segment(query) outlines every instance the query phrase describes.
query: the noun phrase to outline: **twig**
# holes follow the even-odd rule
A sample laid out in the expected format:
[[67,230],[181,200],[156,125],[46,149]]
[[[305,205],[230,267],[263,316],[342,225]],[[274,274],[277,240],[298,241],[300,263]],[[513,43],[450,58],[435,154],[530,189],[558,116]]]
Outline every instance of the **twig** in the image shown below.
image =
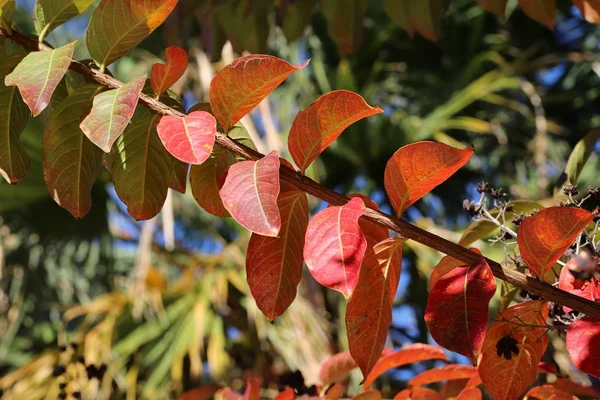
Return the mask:
[[[600,304],[561,290],[532,277],[527,276],[520,272],[506,268],[495,261],[484,257],[496,277],[527,291],[538,295],[550,301],[564,305],[588,315],[600,317]],[[426,246],[451,256],[470,265],[476,264],[481,260],[481,256],[463,247],[393,216],[368,208],[363,218],[396,232],[409,239],[414,240]],[[348,202],[349,198],[339,194],[292,169],[282,165],[280,171],[281,179],[299,188],[305,192],[333,205],[342,205]],[[92,79],[98,83],[111,89],[120,88],[123,83],[108,75],[74,60],[69,68]],[[222,133],[216,132],[216,142],[226,149],[248,160],[257,160],[265,156],[241,144]],[[28,49],[47,51],[53,48],[27,37],[15,30],[11,33],[0,27],[0,35],[5,37]],[[140,97],[140,102],[150,110],[158,114],[184,117],[184,114],[143,93]]]

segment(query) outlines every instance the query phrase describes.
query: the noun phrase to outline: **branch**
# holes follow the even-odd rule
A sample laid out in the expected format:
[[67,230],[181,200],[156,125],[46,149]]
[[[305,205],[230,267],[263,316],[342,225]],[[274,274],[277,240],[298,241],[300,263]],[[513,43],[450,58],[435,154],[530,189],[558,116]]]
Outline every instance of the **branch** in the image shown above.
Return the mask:
[[[553,286],[514,270],[506,268],[491,259],[485,259],[496,277],[527,291],[540,296],[545,299],[571,308],[588,315],[600,317],[600,303],[596,303],[564,291]],[[463,247],[393,216],[368,208],[364,218],[396,232],[405,237],[418,242],[470,265],[480,262],[481,256]],[[297,187],[307,193],[333,205],[342,205],[348,202],[349,198],[339,194],[292,169],[282,165],[280,172],[281,179]],[[123,83],[112,77],[75,60],[70,65],[70,69],[81,74],[110,89],[115,89],[121,87]],[[251,149],[221,133],[217,131],[216,142],[220,145],[235,154],[249,160],[257,160],[265,156]],[[37,39],[31,39],[15,30],[11,33],[0,27],[0,36],[4,36],[27,49],[35,51],[44,51],[53,50],[49,45],[38,43]],[[140,102],[150,110],[157,114],[184,117],[184,114],[143,93],[140,97]]]

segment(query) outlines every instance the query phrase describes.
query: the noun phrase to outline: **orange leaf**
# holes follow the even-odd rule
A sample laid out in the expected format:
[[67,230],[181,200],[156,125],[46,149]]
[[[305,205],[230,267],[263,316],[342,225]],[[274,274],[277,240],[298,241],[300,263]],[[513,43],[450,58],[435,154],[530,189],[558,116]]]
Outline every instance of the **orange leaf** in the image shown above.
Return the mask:
[[242,161],[231,166],[224,183],[219,192],[225,207],[236,221],[250,231],[266,236],[277,236],[281,227],[281,219],[277,201],[280,190],[279,175],[280,162],[277,151],[273,151],[258,161]]
[[582,385],[567,379],[563,379],[559,378],[552,385],[563,391],[569,393],[576,395],[586,396],[594,398],[600,398],[600,390],[596,389],[591,386],[584,386]]
[[506,5],[509,0],[479,0],[479,2],[484,9],[504,19],[506,12]]
[[181,78],[188,66],[188,56],[185,50],[176,46],[170,46],[165,50],[166,64],[161,64],[157,63],[153,65],[151,72],[151,84],[152,88],[157,95],[161,95]]
[[437,392],[431,389],[427,388],[417,388],[413,389],[406,389],[398,393],[394,398],[394,400],[445,400],[443,396]]
[[390,238],[382,241],[374,246],[374,250],[377,260],[387,284],[390,302],[393,303],[397,290],[401,274],[402,260],[402,249],[403,243],[407,240],[404,238]]
[[392,301],[388,292],[388,286],[377,256],[372,248],[367,248],[356,288],[348,305],[345,318],[346,323],[349,349],[352,356],[357,362],[364,376],[367,376],[380,357],[384,347],[392,320]]
[[327,208],[317,213],[309,223],[306,233],[305,245],[303,253],[305,261],[311,274],[318,282],[324,286],[341,292],[346,298],[350,297],[358,281],[360,268],[366,249],[366,240],[357,221],[365,213],[366,208],[362,200],[358,198],[354,198],[343,206],[336,206]]
[[569,247],[573,244],[577,237],[593,219],[593,215],[588,211],[583,209],[563,207],[549,207],[526,219],[519,226],[517,241],[521,256],[530,271],[540,278],[550,269]]
[[354,369],[358,367],[357,362],[352,357],[349,351],[345,351],[336,354],[322,364],[319,374],[319,379],[322,386],[326,386],[334,382],[340,381],[344,378]]
[[29,53],[14,69],[11,73],[6,76],[4,83],[8,86],[18,86],[22,97],[34,116],[39,115],[50,103],[51,98],[54,91],[67,71],[72,60],[76,42],[73,42],[62,47],[49,51],[38,51]]
[[212,80],[209,93],[211,106],[216,119],[226,132],[237,122],[254,108],[271,92],[278,86],[293,72],[306,66],[308,61],[296,67],[291,65],[285,61],[269,55],[249,55],[235,60],[229,65],[220,70]]
[[476,361],[484,339],[488,320],[488,309],[489,303],[496,290],[496,283],[492,272],[486,261],[482,257],[479,263],[472,266],[466,265],[458,266],[438,279],[429,296],[425,312],[425,320],[431,334],[436,342],[447,349],[466,356],[473,362]]
[[600,0],[573,0],[575,5],[578,7],[583,17],[589,22],[596,24],[600,24]]
[[248,379],[247,380],[247,384],[245,392],[242,398],[242,400],[260,400],[260,383],[257,378],[250,378]]
[[481,376],[478,374],[468,380],[465,386],[465,388],[477,387],[478,386],[482,384]]
[[217,127],[215,118],[210,113],[203,111],[194,111],[182,118],[176,116],[166,115],[161,118],[157,128],[160,139],[167,150],[176,158],[186,163],[195,164],[201,164],[208,159],[213,149]]
[[252,294],[259,308],[268,319],[272,322],[286,310],[296,297],[297,286],[301,280],[303,267],[303,250],[306,230],[308,223],[308,202],[307,195],[303,192],[297,190],[279,194],[278,205],[281,216],[281,227],[278,237],[268,237],[253,233],[248,244],[246,263],[247,280]]
[[293,400],[296,398],[294,389],[290,388],[288,388],[279,393],[272,399],[275,400]]
[[582,371],[593,376],[600,377],[600,318],[596,318],[589,317],[581,319],[575,321],[568,326],[566,338],[566,346],[573,364]]
[[428,370],[417,375],[408,382],[409,387],[417,387],[432,383],[446,380],[469,379],[478,374],[476,367],[465,365],[452,364],[441,367]]
[[192,194],[198,203],[203,209],[211,214],[221,217],[230,217],[229,213],[225,207],[219,194],[222,184],[221,179],[228,169],[235,161],[233,155],[225,149],[215,147],[214,151],[208,159],[201,165],[192,165],[190,172],[190,183]]
[[370,390],[365,392],[364,392],[353,397],[352,396],[352,400],[378,400],[382,399],[381,392],[377,390]]
[[448,361],[448,359],[440,347],[425,344],[417,343],[405,348],[385,355],[377,362],[370,373],[364,381],[364,387],[369,388],[372,383],[382,374],[389,370],[399,366],[421,361],[436,359]]
[[544,25],[551,30],[554,28],[556,13],[556,0],[518,0],[519,5],[525,14],[526,14],[531,18]]
[[453,400],[482,400],[482,394],[480,390],[476,388],[466,388],[461,391],[461,393]]
[[447,179],[468,162],[473,153],[472,147],[457,149],[441,143],[425,141],[409,144],[397,150],[387,163],[384,178],[384,185],[392,205],[399,216],[415,202]]
[[[536,378],[538,364],[548,344],[548,338],[546,334],[545,323],[548,316],[548,306],[547,302],[540,300],[521,303],[507,309],[501,313],[487,331],[482,350],[482,355],[479,366],[479,373],[486,389],[493,398],[510,400],[517,399]],[[523,326],[523,324],[531,325],[540,327]]]
[[525,397],[528,399],[547,400],[551,399],[558,400],[577,400],[577,398],[561,390],[550,384],[545,384],[547,385],[538,386],[531,389],[526,393]]
[[[382,226],[373,222],[360,218],[359,223],[360,227],[367,241],[367,245],[370,247],[374,247],[378,243],[388,238],[389,236],[389,230]],[[364,202],[366,206],[375,210],[380,211],[377,205],[373,200],[366,196],[361,194],[351,194],[347,196],[350,198],[358,197]]]
[[291,127],[288,140],[289,151],[297,165],[303,173],[316,157],[335,141],[348,126],[366,117],[383,112],[381,108],[369,106],[359,94],[345,90],[336,90],[322,96],[305,110],[298,113]]
[[145,83],[146,77],[142,76],[116,89],[106,91],[95,96],[93,102],[92,108],[90,112],[79,125],[89,139],[106,153],[109,153],[113,144],[116,140],[123,132],[128,125],[134,113],[142,90]]
[[[324,397],[325,400],[337,400],[341,397],[344,392],[344,388],[341,384],[337,383],[336,383],[327,390]],[[356,363],[354,366],[356,367]]]
[[[433,269],[430,275],[429,282],[429,290],[432,291],[437,281],[443,276],[457,267],[464,266],[464,262],[455,259],[450,256],[444,256],[440,261]],[[469,250],[478,254],[481,255],[481,253],[478,249],[474,248],[469,248]]]

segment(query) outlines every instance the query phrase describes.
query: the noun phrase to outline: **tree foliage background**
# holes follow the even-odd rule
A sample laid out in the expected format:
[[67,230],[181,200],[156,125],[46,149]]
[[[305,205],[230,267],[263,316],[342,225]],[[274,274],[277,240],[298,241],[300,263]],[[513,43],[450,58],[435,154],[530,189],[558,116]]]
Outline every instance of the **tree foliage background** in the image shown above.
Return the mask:
[[[561,182],[561,174],[573,146],[592,128],[600,126],[600,27],[586,22],[570,1],[559,1],[554,31],[533,21],[510,0],[505,21],[487,12],[473,0],[454,0],[430,27],[438,41],[429,40],[418,33],[412,37],[391,20],[381,1],[362,1],[262,0],[182,1],[168,20],[137,48],[110,67],[111,74],[125,82],[148,71],[169,44],[190,50],[190,69],[174,88],[188,107],[207,99],[208,85],[216,70],[243,52],[272,54],[297,64],[311,57],[311,65],[293,75],[243,121],[262,154],[275,149],[285,156],[285,140],[294,116],[320,95],[336,88],[359,92],[369,104],[381,106],[385,113],[354,124],[307,172],[324,185],[343,193],[362,193],[372,198],[386,212],[391,211],[382,186],[385,163],[399,146],[429,138],[459,147],[474,144],[475,160],[405,213],[409,221],[455,241],[470,221],[461,209],[462,200],[475,198],[477,181],[486,181],[505,190],[509,198],[549,199]],[[67,362],[83,352],[87,360],[108,366],[120,379],[113,389],[114,396],[167,398],[204,383],[225,383],[240,389],[246,376],[259,375],[274,389],[287,371],[302,371],[308,387],[317,380],[318,366],[332,354],[345,349],[342,296],[322,288],[306,273],[295,303],[276,323],[270,324],[254,305],[245,281],[244,252],[249,236],[230,220],[212,217],[199,208],[191,193],[171,193],[159,217],[140,224],[129,217],[104,172],[95,185],[92,211],[80,221],[54,203],[45,188],[39,150],[44,120],[31,120],[21,138],[33,161],[29,175],[15,187],[0,181],[0,369],[3,376],[14,370],[40,395],[51,386],[30,372]],[[405,251],[402,278],[388,347],[429,340],[423,314],[427,298],[427,277],[441,255],[416,243],[408,242],[411,251]],[[53,31],[48,38],[56,47],[82,38],[91,10]],[[30,18],[33,1],[18,1],[15,19],[21,32],[33,32]],[[581,188],[598,183],[599,158],[593,154],[578,182]],[[554,360],[583,383],[590,378],[574,371],[558,341],[552,341]],[[411,366],[386,377],[400,386],[424,366]],[[501,261],[502,249],[480,240],[476,245]],[[76,58],[88,58],[84,45],[77,46]],[[353,374],[350,392],[356,391],[361,376]],[[69,343],[85,345],[61,351]],[[312,210],[326,206],[313,200]]]

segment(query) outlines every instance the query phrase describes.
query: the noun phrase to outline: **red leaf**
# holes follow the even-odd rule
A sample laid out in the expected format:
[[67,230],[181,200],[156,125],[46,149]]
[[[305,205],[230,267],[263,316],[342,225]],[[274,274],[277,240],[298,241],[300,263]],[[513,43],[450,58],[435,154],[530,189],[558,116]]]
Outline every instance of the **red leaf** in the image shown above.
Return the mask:
[[567,330],[566,341],[566,346],[572,361],[575,366],[582,371],[593,376],[600,377],[600,352],[597,350],[600,349],[600,318],[596,317],[590,317],[577,320],[570,324]]
[[268,319],[272,322],[286,310],[296,297],[297,287],[302,277],[303,263],[303,250],[306,230],[308,223],[308,199],[304,192],[297,190],[279,194],[278,205],[281,216],[281,227],[278,238],[252,234],[248,245],[246,263],[247,280],[252,294],[259,308]]
[[213,79],[210,86],[210,101],[213,112],[217,120],[226,132],[237,122],[254,108],[271,92],[278,86],[293,72],[306,66],[308,61],[296,67],[291,65],[285,61],[269,55],[249,55],[235,60],[229,65],[220,70]]
[[438,368],[428,370],[417,375],[408,382],[409,387],[416,387],[425,385],[431,383],[448,380],[469,379],[478,374],[477,368],[472,366],[466,365],[451,364]]
[[559,378],[552,385],[565,392],[570,393],[575,395],[579,395],[586,396],[594,398],[600,398],[600,391],[590,386],[584,386],[582,385],[567,379],[563,379]]
[[394,400],[445,400],[443,396],[437,392],[431,389],[427,388],[417,388],[413,389],[406,389],[398,393],[394,398]]
[[555,365],[542,361],[538,363],[538,373],[552,374],[559,375],[559,373]]
[[326,94],[322,96],[305,110],[298,113],[292,125],[288,139],[289,151],[297,165],[303,173],[314,159],[338,138],[342,131],[352,124],[366,117],[383,112],[381,108],[369,106],[360,95],[353,92],[342,90],[337,90]]
[[208,159],[201,165],[192,165],[190,172],[190,183],[192,194],[198,203],[203,209],[211,214],[221,217],[230,217],[229,213],[225,207],[219,194],[223,182],[221,180],[228,169],[235,161],[233,155],[226,150],[215,146],[214,151]]
[[173,157],[172,156],[171,162],[172,163],[169,183],[169,187],[174,190],[181,193],[185,193],[186,189],[187,179],[190,166],[188,163],[185,163]]
[[[429,290],[432,291],[437,281],[443,276],[457,267],[464,266],[464,262],[455,259],[450,256],[444,256],[440,261],[433,269],[430,275],[429,282]],[[478,254],[481,255],[481,253],[478,249],[474,248],[469,248],[469,250]]]
[[377,390],[370,390],[365,392],[364,392],[352,397],[352,400],[378,400],[382,399],[381,392]]
[[324,398],[326,400],[338,400],[343,394],[345,389],[343,388],[345,387],[338,383],[330,387],[326,392]]
[[250,378],[248,379],[247,380],[247,384],[245,392],[242,398],[242,400],[260,400],[260,384],[257,378]]
[[482,400],[482,394],[480,390],[476,388],[464,388],[460,393],[454,400]]
[[554,28],[556,13],[556,0],[518,0],[520,6],[524,13],[528,15],[531,18],[544,25],[551,30]]
[[[548,338],[546,334],[545,323],[548,316],[548,306],[547,302],[540,300],[521,303],[507,309],[501,313],[487,331],[482,350],[482,355],[479,366],[479,373],[486,389],[493,398],[510,400],[518,398],[537,377],[538,364],[548,344]],[[500,351],[504,350],[504,354],[498,355],[498,344],[501,339],[505,341],[510,338],[509,346],[500,345]],[[534,328],[523,324],[542,326],[539,328]],[[515,354],[514,345],[519,353]]]
[[[576,279],[572,273],[570,272],[569,265],[572,261],[576,261],[575,257],[566,264],[561,270],[558,287],[561,289],[581,297],[594,301],[598,301],[600,298],[600,282],[594,277],[586,281]],[[566,306],[562,306],[565,312],[570,312],[572,309]]]
[[92,108],[90,112],[83,120],[80,125],[81,129],[89,139],[106,153],[109,153],[113,144],[116,140],[123,132],[129,123],[135,111],[139,97],[145,83],[146,77],[143,76],[128,83],[119,88],[107,91],[99,94],[94,97]]
[[447,349],[469,357],[475,363],[484,340],[488,319],[488,309],[489,303],[496,290],[496,284],[493,274],[486,261],[482,257],[479,263],[472,266],[464,265],[456,267],[446,274],[439,278],[429,296],[425,313],[425,320],[432,336],[436,342]]
[[593,216],[589,211],[577,208],[559,207],[550,207],[540,211],[534,215],[525,219],[519,226],[517,241],[521,256],[530,271],[539,277],[543,277],[544,273],[553,266],[556,262],[573,243],[586,226],[593,221]]
[[294,389],[290,388],[288,388],[279,393],[272,399],[275,400],[293,400],[296,398]]
[[166,64],[161,64],[157,63],[153,65],[151,72],[151,84],[152,88],[157,95],[161,95],[181,78],[188,66],[188,56],[185,50],[176,46],[170,46],[165,50]]
[[184,162],[192,164],[202,164],[210,155],[214,146],[216,131],[216,121],[214,117],[207,112],[201,111],[194,111],[184,118],[167,115],[162,117],[157,127],[159,136],[166,149],[176,158]]
[[242,161],[231,166],[220,193],[224,205],[234,219],[248,230],[266,236],[277,236],[281,227],[281,220],[277,202],[280,189],[279,172],[280,163],[277,151],[273,151],[258,161]]
[[222,386],[214,384],[210,384],[208,385],[204,385],[186,392],[180,396],[177,400],[210,400],[214,395]]
[[357,362],[365,378],[381,356],[392,320],[392,301],[389,294],[389,289],[377,256],[373,248],[367,248],[357,284],[351,299],[348,304],[345,317],[350,354]]
[[[386,228],[380,225],[365,219],[360,219],[359,222],[360,227],[367,241],[367,245],[370,247],[374,247],[377,243],[381,242],[389,237],[389,230]],[[380,211],[379,207],[377,205],[373,200],[366,196],[361,194],[351,194],[347,197],[352,198],[358,197],[364,202],[366,206],[375,210]]]
[[319,374],[319,378],[321,385],[325,387],[334,382],[340,381],[344,378],[354,369],[358,367],[357,362],[352,357],[349,351],[344,351],[336,354],[322,364]]
[[351,295],[358,281],[360,268],[366,249],[366,240],[357,221],[366,212],[366,208],[362,200],[358,198],[353,198],[345,205],[326,208],[315,215],[308,225],[304,250],[304,258],[309,270],[315,279],[324,286],[339,291],[348,299]]
[[440,347],[425,344],[417,343],[405,348],[385,355],[380,359],[369,374],[364,381],[364,387],[369,388],[372,383],[382,374],[389,370],[399,366],[421,361],[436,359],[448,361],[448,359]]
[[387,163],[384,178],[384,185],[391,203],[398,215],[402,214],[408,207],[447,179],[468,162],[473,153],[472,147],[457,149],[441,143],[424,141],[407,145],[397,150]]
[[589,22],[596,24],[600,24],[600,0],[573,0],[574,4],[578,7],[583,17]]
[[526,393],[525,397],[528,399],[547,400],[551,399],[558,400],[577,400],[577,398],[561,390],[550,384],[545,384],[547,385],[538,386],[531,389]]
[[39,115],[50,103],[51,98],[54,91],[67,71],[71,63],[76,42],[73,42],[62,47],[49,51],[38,51],[29,53],[15,68],[12,72],[5,77],[4,83],[8,86],[18,86],[24,101],[28,106],[34,116]]

